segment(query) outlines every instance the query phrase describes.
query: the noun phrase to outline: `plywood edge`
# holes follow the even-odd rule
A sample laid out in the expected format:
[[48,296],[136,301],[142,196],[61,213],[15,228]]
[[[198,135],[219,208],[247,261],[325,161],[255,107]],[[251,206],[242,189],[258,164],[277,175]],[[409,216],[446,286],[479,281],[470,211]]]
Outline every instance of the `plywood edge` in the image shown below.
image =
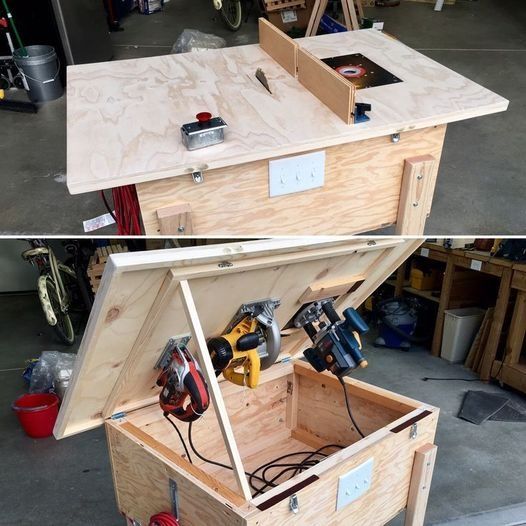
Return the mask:
[[[418,401],[393,392],[350,377],[345,377],[344,381],[351,389],[350,394],[354,396],[365,399],[371,402],[376,403],[397,411],[410,411],[421,408],[423,404]],[[295,373],[329,385],[333,388],[340,390],[341,386],[340,382],[335,376],[328,372],[319,373],[313,369],[307,362],[298,361],[294,363],[294,371]]]
[[348,125],[352,124],[353,120],[355,93],[356,89],[354,85],[349,82],[322,61],[304,49],[299,48],[298,51],[298,78],[299,82]]
[[259,18],[258,22],[259,32],[259,43],[261,48],[275,61],[279,64],[290,74],[295,77],[297,76],[297,62],[298,44],[291,38],[264,18]]
[[[321,237],[283,238],[198,247],[182,248],[135,253],[117,254],[112,256],[115,266],[121,271],[137,271],[164,267],[175,269],[179,279],[191,279],[258,268],[322,258],[334,257],[347,254],[403,245],[407,240],[400,238],[370,238],[341,236]],[[232,263],[232,265],[217,266],[225,262]]]
[[226,500],[230,506],[239,507],[244,506],[246,503],[242,496],[233,491],[215,478],[182,458],[168,447],[158,441],[129,421],[108,421],[107,425],[123,433],[129,438],[136,442],[139,442],[142,447],[154,456],[158,458],[160,457],[173,469],[184,474],[196,485],[202,490],[216,498],[220,497]]

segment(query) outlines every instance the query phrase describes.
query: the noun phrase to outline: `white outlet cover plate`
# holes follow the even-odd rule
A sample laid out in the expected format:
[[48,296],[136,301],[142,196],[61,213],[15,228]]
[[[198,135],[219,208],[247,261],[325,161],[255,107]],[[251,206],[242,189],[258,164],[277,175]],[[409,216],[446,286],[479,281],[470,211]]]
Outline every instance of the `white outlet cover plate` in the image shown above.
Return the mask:
[[337,511],[353,502],[359,498],[369,490],[371,486],[372,477],[374,460],[375,459],[371,458],[344,475],[339,477],[336,509]]
[[274,160],[269,161],[269,197],[274,197],[308,190],[324,186],[325,160],[325,151],[318,151],[311,153]]

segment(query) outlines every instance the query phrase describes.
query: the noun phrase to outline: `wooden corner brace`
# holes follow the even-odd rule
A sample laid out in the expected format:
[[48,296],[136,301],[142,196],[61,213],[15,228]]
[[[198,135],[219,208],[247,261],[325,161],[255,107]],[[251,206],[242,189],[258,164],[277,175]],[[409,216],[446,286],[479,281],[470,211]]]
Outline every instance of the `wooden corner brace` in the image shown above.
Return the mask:
[[189,235],[193,234],[192,215],[191,207],[189,203],[179,203],[158,209],[157,210],[157,216],[161,235]]
[[423,526],[434,467],[437,451],[437,446],[432,444],[426,444],[415,451],[414,460],[411,477],[406,514],[404,526]]
[[181,280],[179,289],[183,305],[192,336],[196,342],[197,352],[202,371],[207,383],[214,406],[220,428],[238,486],[244,496],[245,500],[250,501],[252,497],[236,442],[222,395],[208,350],[205,337],[202,328],[188,281]]
[[396,235],[422,235],[424,232],[425,222],[430,211],[432,198],[434,190],[437,172],[437,164],[435,158],[429,154],[405,159],[396,227]]

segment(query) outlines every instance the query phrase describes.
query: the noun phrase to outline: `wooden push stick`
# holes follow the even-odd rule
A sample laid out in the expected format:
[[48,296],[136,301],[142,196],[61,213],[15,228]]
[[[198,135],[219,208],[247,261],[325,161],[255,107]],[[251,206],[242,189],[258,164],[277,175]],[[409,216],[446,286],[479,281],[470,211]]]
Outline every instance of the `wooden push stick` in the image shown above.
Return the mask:
[[295,41],[264,18],[259,18],[258,22],[259,30],[259,42],[260,46],[269,56],[286,70],[290,74],[295,77],[297,76],[297,51],[299,47]]
[[236,442],[230,422],[223,397],[216,377],[211,359],[208,350],[205,338],[188,281],[183,279],[180,283],[180,290],[182,302],[190,329],[191,334],[195,341],[199,358],[199,362],[203,370],[203,374],[206,380],[215,409],[217,418],[233,470],[238,486],[246,500],[250,501],[252,497]]
[[436,160],[431,154],[405,159],[396,227],[396,235],[423,235],[425,224],[430,207],[430,203],[432,199],[432,191],[434,187],[434,177],[436,177]]
[[437,446],[432,444],[426,444],[415,451],[415,455],[411,477],[407,507],[404,526],[423,526],[433,472],[437,451]]

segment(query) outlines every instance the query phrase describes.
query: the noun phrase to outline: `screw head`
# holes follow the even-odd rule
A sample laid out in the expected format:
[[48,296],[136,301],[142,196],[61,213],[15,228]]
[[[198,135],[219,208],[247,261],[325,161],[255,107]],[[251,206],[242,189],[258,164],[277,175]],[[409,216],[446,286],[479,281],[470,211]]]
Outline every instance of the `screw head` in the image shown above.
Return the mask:
[[419,205],[419,203],[417,202],[413,202],[413,207],[418,207]]
[[181,233],[185,231],[185,227],[181,225],[178,228],[178,232],[182,232]]

